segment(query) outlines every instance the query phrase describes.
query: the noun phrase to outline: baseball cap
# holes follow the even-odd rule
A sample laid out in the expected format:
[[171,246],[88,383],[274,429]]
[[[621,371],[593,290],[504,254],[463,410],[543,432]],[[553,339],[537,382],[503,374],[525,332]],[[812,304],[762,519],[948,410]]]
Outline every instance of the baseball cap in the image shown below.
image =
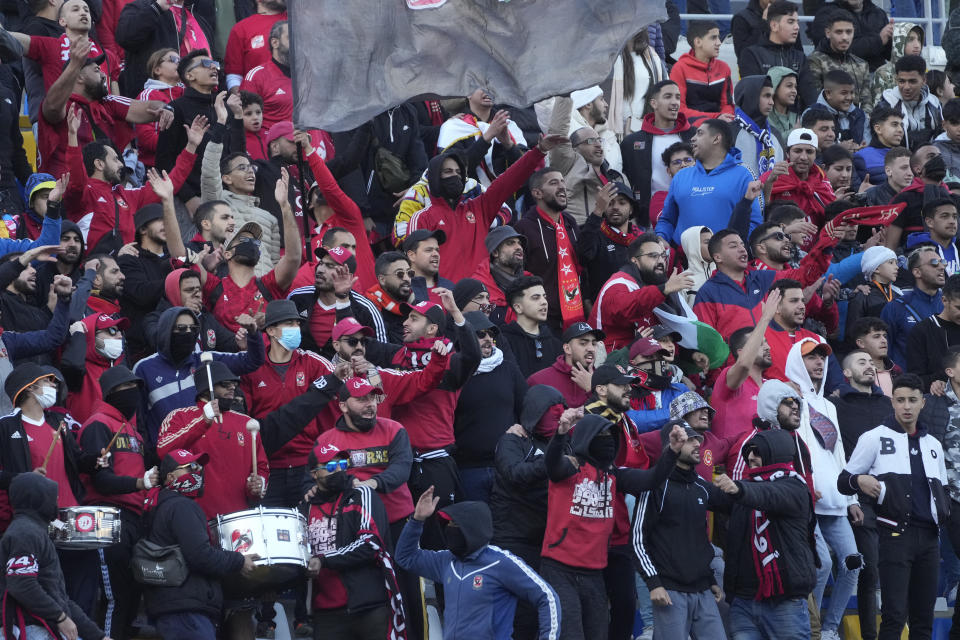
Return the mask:
[[446,315],[442,307],[438,304],[428,301],[423,301],[412,305],[405,303],[401,303],[401,311],[405,317],[412,312],[416,312],[426,317],[432,324],[437,324],[442,333],[445,326],[446,319]]
[[94,324],[94,331],[108,328],[116,326],[121,330],[126,330],[130,325],[130,321],[127,317],[114,318],[108,315],[102,314],[97,317],[97,318]]
[[159,469],[161,481],[171,472],[179,467],[195,462],[203,466],[209,461],[208,453],[196,454],[184,449],[177,449],[168,453],[163,459]]
[[333,443],[317,444],[308,457],[308,468],[311,470],[332,460],[342,458],[346,458],[350,453],[346,450],[342,450]]
[[413,250],[416,245],[424,240],[432,237],[436,239],[439,245],[443,245],[446,240],[446,233],[442,230],[435,230],[419,229],[407,234],[402,245],[403,253]]
[[648,357],[659,353],[666,354],[670,353],[666,349],[661,346],[657,340],[652,338],[639,338],[631,345],[629,353],[629,359],[631,360],[637,356],[641,356]]
[[237,231],[227,244],[228,249],[232,247],[240,237],[242,233],[253,237],[254,239],[259,240],[262,238],[263,232],[259,224],[252,222],[247,222]]
[[345,400],[347,396],[356,398],[363,397],[371,394],[384,395],[383,391],[378,387],[373,386],[366,377],[353,377],[346,380],[339,391],[339,396],[341,400]]
[[636,197],[634,191],[629,187],[622,182],[616,181],[614,183],[616,187],[616,191],[615,195],[620,195],[625,197],[632,203],[636,203]]
[[585,322],[575,322],[563,332],[561,339],[562,343],[567,343],[576,338],[589,334],[593,334],[597,340],[602,340],[606,337],[603,331],[595,329]]
[[609,384],[628,385],[634,382],[636,378],[624,373],[616,366],[612,364],[603,364],[595,369],[591,378],[591,388],[601,385]]
[[362,325],[354,317],[348,317],[342,319],[334,325],[332,332],[332,340],[336,341],[346,335],[352,335],[359,332],[369,337],[375,336],[372,328]]
[[348,249],[338,246],[328,249],[322,246],[318,246],[314,252],[318,260],[328,256],[335,262],[340,265],[345,265],[351,273],[355,273],[357,268],[357,263],[354,254]]
[[832,349],[827,343],[819,343],[812,340],[805,340],[801,346],[801,355],[804,356],[809,355],[812,353],[818,353],[826,357],[830,356],[832,353]]
[[816,133],[810,129],[801,127],[792,130],[789,135],[787,141],[787,148],[800,144],[805,144],[818,149],[818,139]]
[[294,140],[294,128],[292,122],[288,121],[280,121],[270,128],[265,138],[265,142],[268,146],[273,141],[282,138],[292,141]]

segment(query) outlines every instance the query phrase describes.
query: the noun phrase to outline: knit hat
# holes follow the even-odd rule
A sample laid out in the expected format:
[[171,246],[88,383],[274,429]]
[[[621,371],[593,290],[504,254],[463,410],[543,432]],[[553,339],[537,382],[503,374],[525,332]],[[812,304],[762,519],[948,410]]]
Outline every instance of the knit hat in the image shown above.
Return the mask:
[[864,251],[861,257],[861,270],[865,278],[869,280],[878,267],[885,262],[892,259],[897,260],[896,252],[884,246],[873,246]]
[[603,95],[602,89],[599,86],[595,85],[584,89],[572,92],[570,96],[573,103],[573,109],[576,110],[589,104],[599,97]]
[[454,299],[459,309],[463,309],[471,300],[479,294],[487,291],[486,286],[478,280],[471,278],[463,278],[457,282],[452,291]]

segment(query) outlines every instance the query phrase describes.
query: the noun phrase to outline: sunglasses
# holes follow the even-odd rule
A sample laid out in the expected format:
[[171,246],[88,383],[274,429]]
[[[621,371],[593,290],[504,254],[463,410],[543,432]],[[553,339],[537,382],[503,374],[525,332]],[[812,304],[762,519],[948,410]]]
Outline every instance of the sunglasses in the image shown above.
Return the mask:
[[205,68],[211,68],[219,70],[220,66],[219,62],[211,59],[202,59],[193,64],[184,71],[186,72],[201,66]]
[[344,459],[340,459],[338,460],[332,460],[318,466],[313,470],[318,471],[325,469],[329,473],[335,472],[338,470],[346,470],[349,466],[348,460]]
[[930,266],[936,267],[942,265],[947,265],[948,261],[939,258],[935,258],[928,261],[927,264]]
[[771,239],[778,241],[783,241],[788,238],[786,234],[780,231],[777,231],[761,239],[759,242],[764,242]]
[[195,472],[202,470],[202,465],[196,462],[192,462],[187,464],[176,467],[176,469],[183,469]]
[[165,58],[165,61],[170,62],[176,64],[180,62],[180,56],[172,54]]
[[478,339],[483,339],[489,337],[494,340],[498,335],[492,330],[480,330],[476,332],[476,336],[477,334]]
[[349,347],[353,348],[360,345],[366,346],[369,342],[369,338],[367,337],[358,338],[354,337],[346,338],[344,340]]
[[412,268],[408,270],[400,270],[396,271],[393,275],[397,278],[402,280],[403,279],[410,279],[412,280],[415,276],[415,272]]
[[173,333],[182,334],[186,334],[195,332],[198,328],[198,325],[194,324],[176,324],[173,328]]

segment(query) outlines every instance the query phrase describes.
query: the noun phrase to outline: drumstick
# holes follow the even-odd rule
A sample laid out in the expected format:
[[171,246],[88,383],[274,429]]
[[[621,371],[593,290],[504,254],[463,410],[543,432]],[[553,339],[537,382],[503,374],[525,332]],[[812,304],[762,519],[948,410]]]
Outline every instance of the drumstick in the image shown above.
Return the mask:
[[254,419],[250,419],[246,424],[247,431],[251,434],[252,440],[251,454],[252,458],[252,476],[257,476],[257,455],[256,442],[257,434],[260,429],[260,425],[258,421]]
[[57,430],[54,438],[45,456],[43,463],[40,468],[45,472],[49,461],[52,455],[56,445],[60,437],[63,426],[62,421],[60,425]]
[[[212,353],[208,352],[201,352],[200,357],[201,363],[205,363],[206,374],[208,379],[208,387],[211,402],[215,401],[214,390],[214,386],[212,381],[211,366],[213,359]],[[222,418],[215,417],[216,421],[222,424]]]

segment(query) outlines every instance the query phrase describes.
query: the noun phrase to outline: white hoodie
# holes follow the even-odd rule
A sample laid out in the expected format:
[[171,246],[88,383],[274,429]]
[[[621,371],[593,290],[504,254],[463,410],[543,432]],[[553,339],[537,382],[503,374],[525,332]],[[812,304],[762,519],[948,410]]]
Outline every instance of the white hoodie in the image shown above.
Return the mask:
[[[797,432],[810,451],[814,488],[821,496],[816,502],[815,513],[819,515],[846,516],[848,505],[857,503],[856,496],[842,496],[837,487],[837,479],[846,464],[846,460],[835,407],[830,401],[824,398],[822,384],[819,389],[815,387],[805,367],[801,353],[801,346],[806,342],[817,342],[811,338],[805,338],[792,346],[787,358],[785,372],[788,379],[799,385],[803,396],[803,405],[801,409],[801,422]],[[837,429],[837,439],[833,451],[826,449],[810,424],[810,406],[829,419]]]

